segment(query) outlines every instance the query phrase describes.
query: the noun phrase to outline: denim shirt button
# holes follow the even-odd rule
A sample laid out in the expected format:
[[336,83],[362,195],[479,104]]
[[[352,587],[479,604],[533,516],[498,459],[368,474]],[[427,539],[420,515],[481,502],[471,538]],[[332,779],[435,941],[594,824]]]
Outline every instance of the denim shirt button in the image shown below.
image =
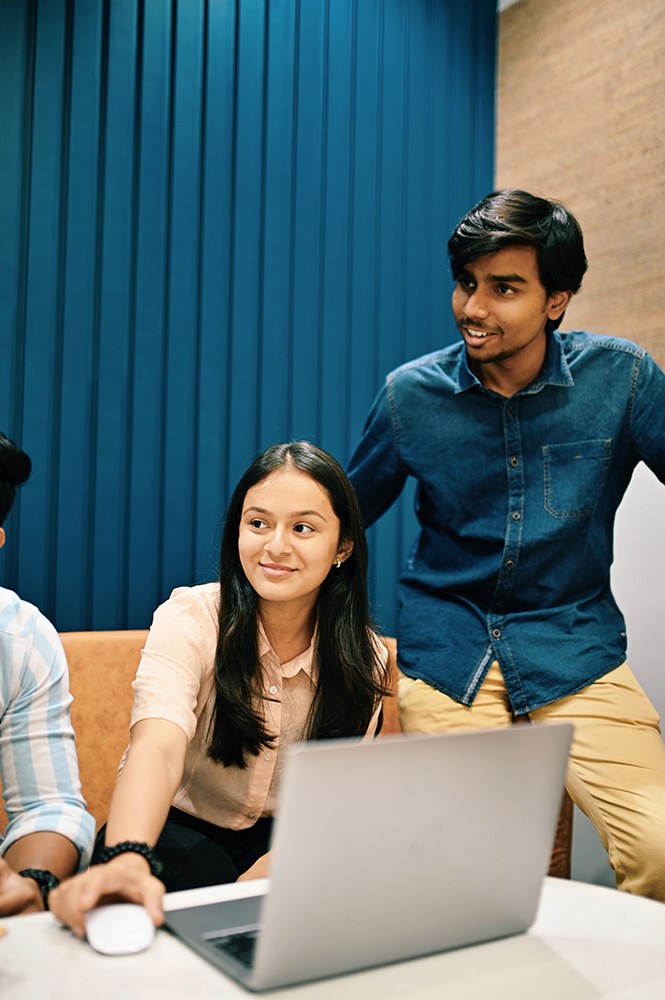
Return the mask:
[[512,456],[510,460],[510,463],[513,468],[517,467],[519,464],[519,460],[516,456]]
[[518,521],[521,519],[521,514],[517,511],[513,512],[512,516],[513,520]]
[[497,639],[501,637],[501,631],[498,629],[494,629],[492,632],[492,636]]
[[505,564],[507,568],[511,569],[515,566],[514,560],[510,559],[508,559]]

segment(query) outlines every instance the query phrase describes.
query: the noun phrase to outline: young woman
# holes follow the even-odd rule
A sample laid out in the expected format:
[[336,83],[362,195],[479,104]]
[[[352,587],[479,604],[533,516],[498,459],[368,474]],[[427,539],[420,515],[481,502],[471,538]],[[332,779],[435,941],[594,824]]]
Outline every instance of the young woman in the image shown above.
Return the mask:
[[59,918],[82,934],[84,913],[104,898],[121,898],[144,903],[157,923],[162,923],[162,892],[266,874],[272,817],[276,807],[284,747],[301,739],[373,735],[385,686],[387,652],[370,629],[366,586],[367,548],[355,494],[343,470],[332,457],[314,445],[303,441],[272,446],[258,457],[240,480],[228,507],[222,540],[219,583],[178,589],[155,614],[136,679],[130,743],[122,764],[106,828],[91,869],[53,892],[50,906]]

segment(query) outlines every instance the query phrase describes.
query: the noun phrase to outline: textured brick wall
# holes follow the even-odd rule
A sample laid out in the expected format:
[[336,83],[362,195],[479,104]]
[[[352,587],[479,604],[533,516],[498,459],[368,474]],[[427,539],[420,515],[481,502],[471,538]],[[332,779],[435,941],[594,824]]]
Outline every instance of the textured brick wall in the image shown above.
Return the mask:
[[570,306],[563,328],[581,328],[628,337],[645,346],[665,368],[665,0],[522,0],[500,14],[497,158],[497,186],[516,186],[564,201],[578,217],[583,229],[590,266],[582,290]]

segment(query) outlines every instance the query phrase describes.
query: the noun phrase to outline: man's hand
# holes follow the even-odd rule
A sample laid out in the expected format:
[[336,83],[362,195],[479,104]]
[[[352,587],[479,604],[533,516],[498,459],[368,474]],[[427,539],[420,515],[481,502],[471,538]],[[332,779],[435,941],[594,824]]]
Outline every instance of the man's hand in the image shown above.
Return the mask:
[[146,860],[139,854],[127,852],[104,864],[93,866],[86,871],[67,880],[49,894],[49,908],[60,921],[68,926],[78,937],[83,937],[85,932],[84,921],[85,913],[98,905],[124,901],[142,904],[147,910],[156,926],[160,926],[164,920],[162,901],[165,890],[164,884],[151,874]]
[[0,859],[0,916],[8,916],[43,911],[44,908],[40,888],[33,879],[21,876],[9,866],[4,859]]

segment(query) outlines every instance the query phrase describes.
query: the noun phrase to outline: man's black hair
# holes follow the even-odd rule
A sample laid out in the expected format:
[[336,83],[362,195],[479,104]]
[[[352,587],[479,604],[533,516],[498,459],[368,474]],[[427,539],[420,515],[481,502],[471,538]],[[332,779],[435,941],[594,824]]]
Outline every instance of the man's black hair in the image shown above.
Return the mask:
[[[549,296],[557,291],[569,291],[575,293],[579,290],[587,265],[581,228],[572,213],[560,203],[535,196],[519,189],[504,189],[489,194],[465,215],[455,229],[448,242],[448,250],[453,278],[456,280],[469,262],[489,255],[511,246],[531,246],[535,250],[540,280]],[[558,328],[564,313],[558,319],[548,321],[547,331]]]
[[32,469],[31,461],[27,454],[19,449],[10,439],[0,432],[0,526],[2,526],[14,502],[17,487],[23,484],[28,478]]

